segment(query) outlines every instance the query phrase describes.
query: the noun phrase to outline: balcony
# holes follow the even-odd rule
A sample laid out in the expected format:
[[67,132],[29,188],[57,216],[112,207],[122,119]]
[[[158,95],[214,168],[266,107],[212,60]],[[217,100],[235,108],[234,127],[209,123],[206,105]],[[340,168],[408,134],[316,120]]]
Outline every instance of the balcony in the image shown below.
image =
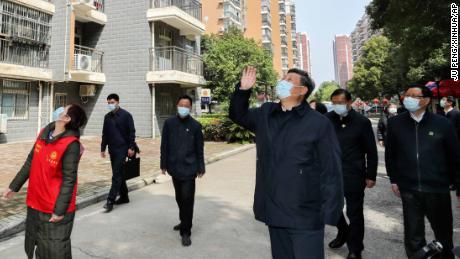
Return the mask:
[[4,36],[8,38],[16,39],[32,45],[47,45],[50,43],[51,35],[51,15],[46,13],[9,2],[3,2],[4,9],[0,11],[0,36]]
[[223,4],[228,3],[230,4],[235,8],[239,10],[241,10],[241,2],[238,0],[219,0],[219,3]]
[[147,12],[147,17],[150,22],[160,21],[180,30],[180,34],[183,36],[194,36],[203,34],[205,30],[205,26],[201,20],[202,12],[202,6],[200,2],[196,0],[152,0],[151,7]]
[[32,9],[36,10],[49,14],[54,14],[55,12],[55,5],[53,4],[51,0],[8,0],[10,1]]
[[105,0],[74,0],[72,3],[76,20],[80,22],[92,22],[97,23],[101,25],[105,25],[107,21],[107,17],[104,12]]
[[4,39],[0,39],[0,77],[4,77],[28,80],[35,80],[50,81],[52,78],[52,71],[48,69],[49,63],[49,50],[47,46],[33,45],[25,44]]
[[189,86],[198,86],[206,84],[203,74],[203,62],[200,56],[185,50],[178,47],[159,47],[150,49],[151,67],[151,71],[147,73],[147,83],[171,83]]
[[80,82],[96,84],[103,84],[107,81],[102,67],[103,61],[103,57],[104,53],[95,49],[78,45],[75,45],[73,58],[72,59],[72,68],[70,71],[70,80],[76,82]]

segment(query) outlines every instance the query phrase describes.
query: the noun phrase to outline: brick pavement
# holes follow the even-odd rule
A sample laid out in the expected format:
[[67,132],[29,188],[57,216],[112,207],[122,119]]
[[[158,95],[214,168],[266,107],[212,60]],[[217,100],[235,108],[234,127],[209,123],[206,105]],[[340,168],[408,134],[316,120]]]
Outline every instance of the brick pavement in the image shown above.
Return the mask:
[[[107,188],[111,183],[111,173],[110,162],[108,158],[104,159],[100,157],[100,137],[84,137],[82,140],[85,150],[80,163],[78,174],[78,180],[79,184],[78,191],[78,198],[86,198]],[[22,142],[18,143],[4,144],[0,145],[0,190],[3,191],[8,185],[21,167],[32,147],[33,142]],[[138,139],[137,142],[141,151],[141,176],[147,176],[159,171],[160,155],[160,139]],[[19,218],[24,218],[26,208],[25,201],[27,182],[24,187],[13,199],[7,202],[0,200],[0,229],[10,221],[15,221]],[[205,143],[205,156],[208,158],[223,152],[230,151],[241,145],[236,144],[231,144],[211,142]]]

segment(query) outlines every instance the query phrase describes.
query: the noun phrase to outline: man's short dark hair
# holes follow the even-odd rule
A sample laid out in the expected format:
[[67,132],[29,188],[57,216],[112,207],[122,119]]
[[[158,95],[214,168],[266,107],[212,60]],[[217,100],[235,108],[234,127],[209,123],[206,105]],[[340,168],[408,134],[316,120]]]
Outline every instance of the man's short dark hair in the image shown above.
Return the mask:
[[447,96],[446,99],[446,101],[450,102],[452,107],[455,107],[456,103],[455,98],[452,96]]
[[423,85],[417,84],[412,84],[414,85],[409,85],[406,89],[406,93],[409,89],[414,88],[416,88],[420,90],[421,90],[423,98],[432,98],[433,96],[431,90]]
[[341,89],[336,89],[331,95],[330,99],[332,100],[333,97],[336,96],[344,95],[347,101],[351,101],[352,100],[352,96],[350,92],[345,89],[339,88]]
[[179,97],[176,104],[177,104],[182,100],[184,99],[189,100],[189,101],[191,105],[192,106],[193,106],[193,102],[192,98],[188,95],[183,95]]
[[291,68],[293,69],[288,70],[288,73],[293,73],[297,74],[301,76],[301,85],[307,87],[309,91],[308,92],[305,96],[304,100],[306,100],[313,92],[315,88],[315,84],[309,73],[303,70],[295,68]]
[[109,95],[108,94],[107,100],[112,100],[112,99],[118,102],[119,102],[119,98],[120,99],[118,95],[114,93],[113,93]]

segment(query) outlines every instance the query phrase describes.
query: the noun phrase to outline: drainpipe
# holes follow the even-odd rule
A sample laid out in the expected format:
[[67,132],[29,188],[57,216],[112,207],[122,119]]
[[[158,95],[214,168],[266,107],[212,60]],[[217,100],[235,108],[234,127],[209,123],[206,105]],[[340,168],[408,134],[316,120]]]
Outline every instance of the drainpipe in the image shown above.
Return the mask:
[[37,133],[39,133],[41,129],[42,121],[42,106],[43,90],[43,86],[41,81],[38,82],[39,86],[39,96],[38,113],[38,118]]
[[151,84],[152,88],[151,87],[152,92],[151,97],[152,95],[152,139],[155,139],[156,137],[156,123],[155,125],[156,117],[156,112],[155,105],[156,107],[155,97],[156,99],[155,90],[155,84]]
[[65,23],[65,30],[64,49],[64,75],[64,80],[65,82],[69,81],[70,77],[69,73],[69,61],[68,63],[69,58],[67,53],[68,53],[69,27],[69,21],[70,17],[69,16],[69,12],[72,12],[72,5],[70,0],[66,0]]
[[49,107],[49,122],[52,122],[53,118],[52,116],[54,109],[54,82],[51,82],[50,87],[50,93],[49,91],[50,96]]

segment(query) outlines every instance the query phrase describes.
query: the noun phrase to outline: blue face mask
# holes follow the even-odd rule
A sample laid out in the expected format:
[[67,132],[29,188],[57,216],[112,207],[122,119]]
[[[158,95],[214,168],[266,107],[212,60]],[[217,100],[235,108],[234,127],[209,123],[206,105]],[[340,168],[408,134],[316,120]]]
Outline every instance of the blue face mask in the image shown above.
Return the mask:
[[348,114],[348,110],[347,105],[338,104],[334,104],[336,105],[333,105],[333,108],[334,112],[340,116],[344,117],[345,116]]
[[293,84],[285,80],[282,80],[278,82],[276,86],[276,95],[277,95],[279,99],[284,99],[291,96],[291,89],[293,88]]
[[415,112],[420,109],[420,108],[419,104],[420,100],[415,98],[409,97],[405,97],[403,102],[404,106],[407,110],[411,112]]
[[115,104],[108,104],[107,108],[108,108],[109,111],[114,111],[117,107],[117,105]]
[[188,116],[189,116],[190,112],[190,109],[185,107],[177,107],[179,116],[182,118],[184,118]]
[[65,108],[64,107],[60,107],[56,109],[53,113],[53,121],[58,121],[59,119],[60,114],[64,112],[65,112]]

